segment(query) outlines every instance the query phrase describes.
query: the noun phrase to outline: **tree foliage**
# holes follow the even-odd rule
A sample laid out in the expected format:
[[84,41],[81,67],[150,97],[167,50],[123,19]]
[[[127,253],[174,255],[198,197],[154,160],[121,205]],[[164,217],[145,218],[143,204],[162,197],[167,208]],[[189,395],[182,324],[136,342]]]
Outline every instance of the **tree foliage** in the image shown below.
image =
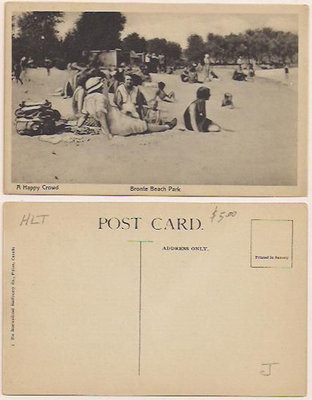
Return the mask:
[[[24,56],[34,59],[36,64],[41,65],[46,57],[53,59],[60,58],[66,62],[77,61],[82,57],[83,52],[90,50],[110,50],[121,47],[124,51],[147,52],[165,55],[168,63],[172,63],[181,57],[182,49],[179,44],[162,38],[155,38],[148,40],[136,33],[131,33],[121,41],[121,35],[127,18],[119,12],[87,12],[81,13],[72,30],[68,32],[63,40],[59,37],[57,28],[59,23],[63,21],[63,12],[47,12],[29,12],[13,15],[12,20],[12,51],[13,63],[17,62]],[[298,59],[298,35],[290,32],[276,31],[268,27],[260,29],[249,29],[242,33],[236,34],[221,35],[209,33],[205,40],[197,34],[190,35],[187,40],[187,47],[184,54],[190,62],[199,62],[203,60],[204,54],[208,53],[215,62],[221,63],[234,63],[239,56],[255,59],[259,63],[280,62],[295,63]]]
[[154,53],[158,55],[161,54],[166,54],[167,44],[167,43],[166,39],[162,38],[163,39],[158,38],[154,38],[147,41],[147,51],[150,53]]
[[167,60],[176,60],[180,58],[182,53],[182,49],[180,45],[178,43],[171,41],[167,41],[166,39],[162,38],[153,38],[153,39],[147,41],[147,51],[150,53],[155,53],[156,55],[163,54],[167,57]]
[[138,53],[146,51],[147,43],[144,37],[140,37],[137,33],[131,33],[123,39],[122,44],[122,49],[125,51],[134,51]]
[[185,54],[189,61],[200,62],[198,61],[202,60],[206,51],[206,46],[203,39],[200,35],[194,34],[193,34],[188,37],[187,42],[188,42],[188,46],[185,52]]
[[20,16],[12,19],[13,28],[15,33],[13,35],[12,51],[13,61],[16,62],[23,56],[31,57],[33,59],[38,63],[42,63],[45,57],[54,57],[58,55],[60,51],[60,41],[57,35],[58,33],[56,27],[58,23],[62,21],[63,16],[63,12],[26,12]]
[[120,36],[126,22],[126,17],[119,12],[83,12],[77,22],[74,29],[66,35],[63,45],[65,55],[68,60],[76,60],[83,51],[96,50],[111,50],[117,48],[121,48],[121,41]]
[[240,56],[254,59],[258,62],[297,62],[298,46],[298,36],[292,32],[275,31],[271,28],[261,28],[263,29],[247,30],[243,33],[237,34],[231,34],[223,36],[209,33],[205,42],[202,37],[195,35],[191,35],[188,39],[188,46],[185,53],[189,61],[200,61],[206,52],[217,62],[222,63],[234,62]]
[[180,44],[172,41],[168,41],[163,38],[154,38],[146,41],[144,37],[140,37],[137,33],[132,33],[123,39],[122,44],[122,49],[126,51],[145,52],[154,53],[158,55],[162,54],[166,56],[167,62],[172,63],[175,61],[180,59],[182,53],[182,49]]
[[168,41],[167,44],[166,54],[168,63],[173,63],[174,61],[178,61],[181,57],[182,53],[182,49],[180,45],[180,44],[177,43],[172,41]]

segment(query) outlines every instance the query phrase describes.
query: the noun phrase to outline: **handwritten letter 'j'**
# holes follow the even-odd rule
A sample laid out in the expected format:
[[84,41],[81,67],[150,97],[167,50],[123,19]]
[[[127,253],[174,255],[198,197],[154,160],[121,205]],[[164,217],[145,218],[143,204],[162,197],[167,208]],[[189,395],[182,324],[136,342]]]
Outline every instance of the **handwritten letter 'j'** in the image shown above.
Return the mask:
[[304,205],[257,204],[73,203],[7,203],[4,207],[4,259],[3,390],[5,394],[20,395],[215,395],[289,396],[304,395],[306,390],[306,210]]

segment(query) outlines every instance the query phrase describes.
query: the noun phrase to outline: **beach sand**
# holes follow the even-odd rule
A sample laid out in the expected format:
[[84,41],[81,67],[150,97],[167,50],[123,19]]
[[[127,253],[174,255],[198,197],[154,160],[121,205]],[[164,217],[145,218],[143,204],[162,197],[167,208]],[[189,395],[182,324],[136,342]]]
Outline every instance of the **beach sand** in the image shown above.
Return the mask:
[[[158,184],[237,185],[295,185],[297,168],[297,70],[292,68],[287,81],[283,69],[275,70],[258,71],[254,81],[238,82],[231,79],[233,68],[214,68],[220,79],[205,83],[211,90],[211,98],[207,105],[207,116],[225,129],[217,134],[188,132],[180,130],[183,126],[183,113],[188,104],[196,98],[196,91],[200,84],[182,83],[178,75],[152,74],[153,82],[165,81],[167,91],[175,90],[177,101],[172,104],[164,103],[160,105],[167,119],[178,117],[178,126],[174,130],[158,133],[125,137],[115,137],[109,141],[104,135],[90,136],[88,141],[81,143],[63,143],[53,144],[41,141],[38,137],[18,136],[13,125],[12,140],[12,181],[22,183],[104,183]],[[30,81],[21,86],[12,82],[12,114],[22,100],[40,100],[49,99],[54,107],[60,111],[64,118],[71,115],[71,99],[52,96],[56,89],[63,86],[67,72],[51,69],[51,75],[47,76],[46,70],[39,68],[27,71]],[[235,109],[231,110],[220,107],[224,92],[232,92]],[[148,99],[152,98],[156,89],[151,87],[143,87],[142,90]]]

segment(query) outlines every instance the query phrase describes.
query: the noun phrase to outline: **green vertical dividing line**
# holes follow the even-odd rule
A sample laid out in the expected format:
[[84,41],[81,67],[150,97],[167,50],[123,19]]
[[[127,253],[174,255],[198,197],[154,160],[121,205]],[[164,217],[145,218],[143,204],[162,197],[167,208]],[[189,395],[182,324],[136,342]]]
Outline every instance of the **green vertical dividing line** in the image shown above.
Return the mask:
[[139,297],[138,318],[138,376],[142,375],[141,374],[141,363],[142,343],[142,275],[143,271],[142,256],[142,247],[143,249],[142,243],[153,243],[152,241],[136,240],[129,240],[129,242],[135,243],[139,243]]

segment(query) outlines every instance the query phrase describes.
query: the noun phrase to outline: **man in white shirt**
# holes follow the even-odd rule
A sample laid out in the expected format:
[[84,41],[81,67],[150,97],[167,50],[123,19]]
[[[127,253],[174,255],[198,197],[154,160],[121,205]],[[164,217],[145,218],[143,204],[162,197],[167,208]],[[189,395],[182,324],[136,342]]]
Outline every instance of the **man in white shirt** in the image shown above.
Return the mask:
[[126,75],[124,84],[119,85],[115,93],[114,102],[120,110],[122,112],[135,118],[143,119],[143,105],[147,104],[146,100],[144,96],[137,86],[134,86],[132,77],[130,75]]

